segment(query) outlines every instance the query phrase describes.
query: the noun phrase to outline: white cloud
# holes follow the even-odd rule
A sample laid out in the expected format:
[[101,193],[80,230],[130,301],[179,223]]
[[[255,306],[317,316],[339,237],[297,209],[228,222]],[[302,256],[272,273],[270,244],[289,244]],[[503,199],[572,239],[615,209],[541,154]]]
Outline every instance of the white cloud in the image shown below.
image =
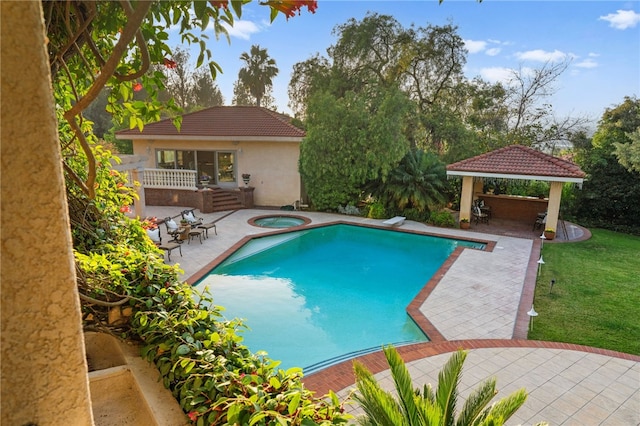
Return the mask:
[[620,30],[624,30],[628,28],[634,28],[640,21],[640,14],[632,10],[617,10],[616,13],[612,13],[605,16],[600,16],[597,20],[603,20],[609,22],[609,26]]
[[596,53],[591,52],[587,55],[590,57],[598,57],[601,55]]
[[487,49],[485,53],[489,56],[494,56],[498,55],[501,51],[501,48],[496,48],[498,47],[494,48]]
[[569,55],[565,53],[558,50],[554,50],[553,52],[549,52],[539,49],[523,52],[517,52],[516,55],[519,59],[524,60],[528,60],[542,62],[551,62],[562,61],[566,59]]
[[465,47],[471,54],[476,53],[482,52],[486,47],[488,42],[482,41],[468,40],[464,40],[465,46]]
[[504,85],[508,86],[516,81],[514,77],[518,75],[524,78],[532,77],[535,73],[535,70],[529,67],[522,67],[516,70],[516,69],[504,67],[490,67],[480,69],[480,76],[485,80],[491,83],[501,83]]
[[514,69],[503,67],[491,67],[489,68],[484,68],[480,70],[480,74],[483,79],[491,83],[501,82],[502,83],[507,83],[512,78]]
[[244,20],[234,21],[233,27],[230,27],[225,24],[223,24],[227,30],[230,37],[235,37],[240,38],[245,40],[249,40],[252,34],[259,32],[261,28],[253,22]]
[[592,59],[589,58],[575,64],[576,67],[583,68],[594,68],[598,67],[598,63]]

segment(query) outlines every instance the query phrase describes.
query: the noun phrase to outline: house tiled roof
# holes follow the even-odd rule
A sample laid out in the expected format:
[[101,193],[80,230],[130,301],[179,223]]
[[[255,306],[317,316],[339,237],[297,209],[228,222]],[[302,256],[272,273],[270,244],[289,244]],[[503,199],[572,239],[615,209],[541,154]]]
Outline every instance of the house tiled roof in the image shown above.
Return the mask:
[[117,132],[118,136],[123,139],[131,136],[138,137],[145,136],[222,137],[232,137],[301,138],[305,137],[305,132],[289,123],[285,116],[262,107],[246,106],[218,106],[183,115],[181,129],[178,131],[173,124],[172,119],[167,119],[145,125],[141,133],[137,128]]
[[509,175],[532,176],[568,178],[580,179],[585,177],[585,173],[575,163],[520,145],[513,145],[454,163],[447,166],[447,172],[462,172],[498,175]]

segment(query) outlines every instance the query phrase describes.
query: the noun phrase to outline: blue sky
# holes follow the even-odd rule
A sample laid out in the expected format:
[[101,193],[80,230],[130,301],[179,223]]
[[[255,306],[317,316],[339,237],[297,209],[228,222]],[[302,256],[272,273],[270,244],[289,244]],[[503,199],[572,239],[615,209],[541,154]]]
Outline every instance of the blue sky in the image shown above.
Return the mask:
[[587,116],[597,122],[605,109],[622,103],[624,96],[640,96],[640,1],[515,1],[485,0],[481,3],[469,0],[446,0],[440,5],[436,0],[374,1],[319,0],[316,14],[310,14],[304,8],[302,14],[287,20],[282,14],[269,24],[269,10],[255,1],[244,7],[242,17],[230,31],[231,45],[223,38],[217,41],[211,36],[208,46],[224,72],[216,79],[228,105],[232,101],[234,83],[242,63],[238,57],[256,43],[267,50],[281,72],[274,80],[274,94],[279,111],[289,113],[287,89],[294,64],[305,60],[318,53],[326,57],[326,49],[335,42],[334,27],[352,18],[361,20],[369,11],[392,16],[404,26],[444,25],[450,22],[458,26],[458,33],[464,40],[469,52],[464,74],[469,78],[480,76],[489,81],[499,81],[511,69],[539,68],[546,61],[568,56],[572,59],[569,67],[555,83],[556,94],[550,99],[557,116]]

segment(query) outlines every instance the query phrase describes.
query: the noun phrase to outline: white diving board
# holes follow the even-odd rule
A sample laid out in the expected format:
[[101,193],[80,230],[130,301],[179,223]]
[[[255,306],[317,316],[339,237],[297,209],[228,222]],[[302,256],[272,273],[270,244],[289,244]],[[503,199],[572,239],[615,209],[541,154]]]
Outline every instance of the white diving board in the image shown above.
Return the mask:
[[406,217],[399,216],[395,216],[395,217],[389,219],[382,222],[384,225],[395,226],[399,226],[403,224],[406,218]]

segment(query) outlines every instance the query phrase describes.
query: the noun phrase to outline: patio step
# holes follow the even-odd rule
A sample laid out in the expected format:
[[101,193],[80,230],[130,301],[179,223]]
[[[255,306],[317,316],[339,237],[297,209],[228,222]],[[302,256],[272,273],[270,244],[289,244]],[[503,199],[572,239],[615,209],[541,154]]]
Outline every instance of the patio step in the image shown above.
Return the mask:
[[213,211],[222,211],[242,209],[245,208],[239,200],[237,190],[228,190],[220,188],[213,188]]

